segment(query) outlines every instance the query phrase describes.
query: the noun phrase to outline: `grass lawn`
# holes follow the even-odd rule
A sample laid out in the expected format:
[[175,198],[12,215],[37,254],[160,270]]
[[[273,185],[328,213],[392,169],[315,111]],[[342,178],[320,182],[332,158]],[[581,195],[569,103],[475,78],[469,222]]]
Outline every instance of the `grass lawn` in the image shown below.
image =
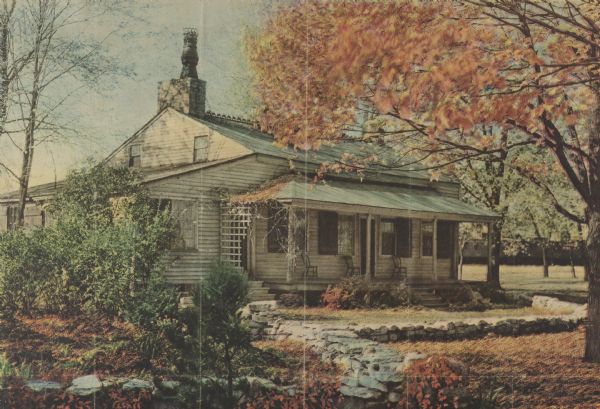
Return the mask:
[[[552,313],[546,310],[541,310],[530,307],[493,309],[485,311],[454,311],[436,310],[418,307],[373,309],[334,310],[322,307],[312,308],[284,308],[280,309],[286,319],[313,321],[330,321],[334,323],[344,323],[353,322],[357,324],[384,325],[393,325],[413,323],[421,324],[426,323],[433,323],[437,321],[451,321],[467,319],[477,319],[511,317],[520,317],[532,315],[541,316],[556,315],[556,312]],[[574,312],[571,310],[560,311],[566,314]]]
[[584,363],[581,359],[584,346],[584,333],[582,327],[578,331],[555,334],[547,334],[516,337],[499,337],[465,341],[439,342],[396,343],[388,346],[402,352],[420,352],[454,357],[464,362],[469,368],[470,372],[468,377],[470,393],[478,393],[481,389],[485,394],[499,387],[495,408],[600,408],[600,364]]
[[[576,267],[576,274],[577,278],[572,278],[571,266],[550,266],[548,279],[543,277],[543,270],[542,266],[521,266],[501,265],[500,272],[500,278],[502,287],[508,290],[520,290],[529,292],[562,293],[570,293],[583,294],[587,292],[587,284],[583,279],[583,267],[580,266]],[[464,265],[462,280],[486,281],[486,266],[482,265]]]

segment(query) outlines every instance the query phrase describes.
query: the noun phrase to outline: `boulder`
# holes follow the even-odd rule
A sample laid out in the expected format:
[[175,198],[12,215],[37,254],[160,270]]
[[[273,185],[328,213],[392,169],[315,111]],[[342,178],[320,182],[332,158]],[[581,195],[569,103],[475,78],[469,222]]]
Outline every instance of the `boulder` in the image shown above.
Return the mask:
[[343,384],[340,388],[340,393],[344,396],[354,397],[367,400],[376,399],[381,399],[382,393],[376,390],[371,389],[366,387],[349,387]]
[[102,387],[102,383],[96,375],[86,375],[73,379],[71,386],[67,388],[67,392],[79,396],[88,396],[100,391]]

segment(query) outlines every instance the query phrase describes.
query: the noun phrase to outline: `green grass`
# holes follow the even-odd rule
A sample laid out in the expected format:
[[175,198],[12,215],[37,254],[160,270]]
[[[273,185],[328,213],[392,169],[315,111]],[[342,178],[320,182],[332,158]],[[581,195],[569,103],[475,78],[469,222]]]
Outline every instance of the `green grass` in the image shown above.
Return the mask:
[[[373,309],[333,310],[321,307],[312,308],[285,308],[280,310],[288,320],[324,321],[342,324],[353,322],[357,324],[382,325],[415,324],[429,324],[439,321],[451,321],[469,319],[482,319],[514,317],[520,317],[532,315],[541,316],[555,315],[557,313],[536,309],[531,307],[491,309],[482,312],[478,311],[454,311],[438,310],[416,307]],[[559,313],[573,313],[565,310]]]
[[[587,292],[587,284],[583,279],[583,268],[580,266],[576,267],[576,274],[577,278],[572,278],[571,266],[550,266],[548,278],[544,278],[542,266],[518,266],[502,265],[500,271],[500,279],[502,287],[508,290],[517,290],[529,292],[554,293],[577,293],[582,294]],[[485,281],[486,275],[486,266],[482,265],[464,265],[462,279],[466,280]]]

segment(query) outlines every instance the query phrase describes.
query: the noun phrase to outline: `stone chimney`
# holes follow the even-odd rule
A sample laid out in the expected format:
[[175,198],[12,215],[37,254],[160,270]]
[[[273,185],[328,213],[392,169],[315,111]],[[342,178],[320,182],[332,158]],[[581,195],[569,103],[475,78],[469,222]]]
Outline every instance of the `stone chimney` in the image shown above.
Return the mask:
[[183,51],[181,57],[182,66],[180,78],[160,82],[158,89],[158,108],[159,112],[167,107],[171,107],[181,112],[194,117],[200,118],[204,116],[205,110],[206,82],[202,80],[198,79],[197,66],[199,60],[197,50],[197,31],[194,29],[185,29],[183,34],[184,44]]

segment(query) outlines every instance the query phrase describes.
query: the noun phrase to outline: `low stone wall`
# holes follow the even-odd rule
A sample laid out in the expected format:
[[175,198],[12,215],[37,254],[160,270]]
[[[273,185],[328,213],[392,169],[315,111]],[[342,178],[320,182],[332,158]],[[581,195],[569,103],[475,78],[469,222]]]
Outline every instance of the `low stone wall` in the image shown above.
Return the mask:
[[584,320],[580,318],[563,319],[565,318],[538,318],[533,320],[519,319],[505,319],[491,323],[483,320],[478,323],[450,322],[445,325],[437,327],[436,326],[410,325],[398,327],[394,326],[387,327],[383,326],[375,329],[367,327],[357,330],[358,335],[363,338],[385,343],[389,342],[416,341],[438,341],[461,340],[481,338],[493,334],[501,336],[512,336],[569,331],[573,330]]

